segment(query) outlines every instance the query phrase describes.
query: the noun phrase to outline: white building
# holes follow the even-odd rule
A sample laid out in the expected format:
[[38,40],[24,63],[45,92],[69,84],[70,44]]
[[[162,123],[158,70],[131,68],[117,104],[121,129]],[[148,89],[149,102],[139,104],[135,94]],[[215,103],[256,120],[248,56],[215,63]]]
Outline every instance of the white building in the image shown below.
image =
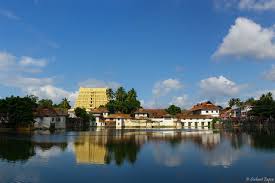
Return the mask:
[[212,116],[202,115],[181,115],[179,118],[179,119],[181,122],[183,127],[186,128],[191,128],[206,127],[210,127],[212,124],[213,118]]
[[34,127],[38,129],[48,129],[52,128],[57,129],[65,129],[66,127],[66,119],[68,115],[66,111],[62,110],[55,109],[51,108],[45,108],[43,109],[38,109],[35,113],[35,119]]
[[119,128],[126,127],[128,122],[131,122],[131,116],[127,114],[116,113],[118,114],[114,114],[108,115],[109,116],[105,117],[105,121],[107,126],[114,126],[114,124],[116,128]]
[[190,111],[193,113],[191,114],[198,115],[205,115],[215,117],[219,117],[220,115],[220,111],[219,107],[216,106],[209,101],[207,102],[205,102],[197,104],[192,107]]

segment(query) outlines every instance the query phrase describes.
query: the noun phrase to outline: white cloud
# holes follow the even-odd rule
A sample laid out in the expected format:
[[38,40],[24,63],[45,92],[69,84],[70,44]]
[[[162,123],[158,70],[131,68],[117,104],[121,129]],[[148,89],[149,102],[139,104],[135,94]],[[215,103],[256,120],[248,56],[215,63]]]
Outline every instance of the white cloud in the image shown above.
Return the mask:
[[275,59],[275,42],[274,44],[275,33],[274,28],[265,28],[249,19],[241,17],[236,19],[235,24],[230,28],[229,32],[226,36],[216,52],[213,54],[214,58],[218,58],[224,56],[246,57],[250,57],[258,59]]
[[41,67],[45,67],[47,64],[47,60],[45,59],[37,59],[30,57],[26,56],[22,56],[19,62],[20,65],[25,66],[32,66]]
[[263,94],[267,94],[267,93],[271,92],[273,96],[274,99],[275,97],[275,89],[270,89],[272,90],[259,90],[253,93],[251,96],[252,97],[256,99],[259,99]]
[[20,17],[19,17],[12,12],[12,11],[4,9],[0,9],[0,15],[12,20],[20,20]]
[[91,78],[93,79],[90,79],[83,81],[78,84],[81,87],[104,87],[109,88],[116,89],[122,85],[116,82],[110,81],[112,82],[103,81],[95,79]]
[[30,86],[24,89],[23,89],[26,93],[34,95],[40,97],[38,98],[50,99],[54,101],[55,102],[61,101],[64,98],[66,98],[73,104],[77,98],[78,92],[70,92],[61,88],[56,87],[52,85],[44,85],[40,87],[34,86]]
[[24,73],[27,72],[33,73],[32,71],[36,69],[40,69],[48,64],[46,59],[36,59],[28,56],[24,56],[19,59],[15,56],[9,53],[5,52],[0,52],[0,85],[9,87],[18,88],[25,94],[32,94],[37,96],[40,98],[44,98],[51,99],[55,102],[59,102],[62,98],[66,97],[73,103],[75,100],[77,92],[73,92],[67,91],[61,88],[54,86],[54,79],[51,77],[47,77],[41,78],[33,76],[29,77],[24,76]]
[[15,63],[15,61],[16,57],[6,52],[0,52],[0,70],[5,70],[12,67]]
[[271,10],[275,10],[275,0],[240,0],[238,5],[239,9],[244,10],[251,10],[260,11]]
[[235,96],[246,86],[244,85],[239,85],[232,81],[228,79],[223,76],[218,76],[220,77],[212,77],[205,79],[201,80],[199,84],[201,91],[203,94],[205,96],[213,98],[226,97]]
[[275,81],[275,65],[272,65],[271,69],[270,70],[265,72],[264,75],[265,79],[272,81]]
[[222,9],[226,8],[224,9],[234,8],[243,11],[255,11],[259,12],[266,11],[271,11],[275,10],[275,0],[214,0],[214,4],[215,8]]
[[173,91],[176,91],[182,88],[183,86],[183,85],[179,80],[175,79],[169,79],[161,81],[160,81],[155,84],[152,91],[153,95],[156,97],[164,96]]
[[181,107],[185,107],[189,105],[188,96],[186,95],[182,95],[184,96],[173,97],[172,101],[171,101],[170,105],[173,105],[171,104]]

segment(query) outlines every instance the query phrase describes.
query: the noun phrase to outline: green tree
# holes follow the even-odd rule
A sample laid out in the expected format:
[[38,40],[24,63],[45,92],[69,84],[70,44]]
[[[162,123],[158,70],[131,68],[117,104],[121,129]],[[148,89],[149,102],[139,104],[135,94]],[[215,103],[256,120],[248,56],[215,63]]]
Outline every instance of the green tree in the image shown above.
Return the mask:
[[264,94],[262,95],[258,101],[257,99],[254,103],[252,111],[250,111],[249,115],[256,116],[261,118],[268,119],[275,118],[275,101],[273,99],[272,93],[268,92],[270,93]]
[[137,100],[137,94],[135,90],[135,89],[132,88],[130,91],[129,90],[127,94],[126,101],[124,103],[125,107],[126,107],[124,111],[122,111],[128,114],[130,114],[134,112],[138,109],[140,108],[140,101]]
[[88,123],[92,120],[95,120],[94,116],[92,114],[88,113],[87,112],[84,108],[80,108],[78,107],[73,111],[75,111],[75,115],[83,120],[84,123]]
[[6,116],[8,120],[8,124],[14,127],[21,126],[32,125],[34,121],[33,111],[36,109],[37,105],[33,97],[28,96],[24,97],[20,97],[18,96],[16,97],[12,96],[4,99],[0,100],[0,114]]
[[64,109],[70,109],[71,108],[70,104],[70,100],[69,102],[67,98],[63,98],[61,102],[60,103],[59,105],[58,103],[58,107]]
[[240,107],[243,105],[242,101],[238,98],[231,98],[228,103],[229,107],[233,108],[231,107],[235,106]]
[[106,106],[110,113],[122,112],[123,113],[130,114],[137,110],[137,109],[141,107],[140,105],[140,101],[137,98],[137,94],[135,90],[136,89],[132,89],[127,92],[125,90],[123,87],[119,87],[115,93],[112,92],[112,90],[107,91],[108,98],[110,99]]
[[244,102],[245,104],[246,105],[254,105],[255,103],[255,99],[252,97],[248,99]]
[[115,95],[112,89],[110,88],[108,88],[106,92],[107,96],[107,97],[109,101],[114,100],[114,95]]
[[49,108],[53,107],[53,101],[50,99],[42,99],[38,101],[38,106],[42,108]]
[[171,115],[175,116],[177,114],[181,113],[181,108],[177,106],[173,105],[170,105],[166,110],[166,112],[170,114]]
[[123,87],[119,87],[115,93],[115,99],[120,102],[122,102],[127,98],[127,94],[124,88]]

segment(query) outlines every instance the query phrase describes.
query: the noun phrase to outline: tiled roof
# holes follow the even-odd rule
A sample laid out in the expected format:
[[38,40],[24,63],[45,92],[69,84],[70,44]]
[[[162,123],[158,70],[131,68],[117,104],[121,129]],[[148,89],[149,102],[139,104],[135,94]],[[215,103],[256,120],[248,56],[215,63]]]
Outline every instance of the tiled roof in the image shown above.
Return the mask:
[[128,114],[116,113],[118,114],[112,114],[107,117],[104,118],[115,119],[120,118],[129,119],[132,117]]
[[67,116],[68,114],[67,110],[60,109],[48,108],[39,108],[34,112],[34,116],[39,117],[50,117],[63,116]]
[[220,110],[218,109],[220,108],[215,105],[208,101],[209,102],[205,102],[194,105],[190,110],[190,111],[205,110]]
[[135,114],[144,113],[149,114],[149,117],[152,118],[161,118],[166,115],[168,114],[165,109],[139,109],[139,110],[135,112]]
[[93,109],[89,112],[94,113],[107,113],[110,112],[106,109],[108,108],[102,108],[104,107],[101,108]]

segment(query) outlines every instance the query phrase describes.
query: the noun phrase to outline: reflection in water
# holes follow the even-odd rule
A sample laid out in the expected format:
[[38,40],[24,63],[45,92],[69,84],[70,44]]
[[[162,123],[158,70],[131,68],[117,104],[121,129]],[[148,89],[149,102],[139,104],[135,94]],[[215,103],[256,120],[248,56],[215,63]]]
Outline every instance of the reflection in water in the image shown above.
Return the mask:
[[[166,142],[170,144],[170,147],[164,148],[156,146],[155,154],[158,160],[156,161],[166,161],[164,164],[168,166],[175,166],[181,164],[182,158],[180,157],[181,153],[177,152],[177,148],[181,143],[191,141],[195,144],[202,148],[207,150],[212,149],[220,142],[220,133],[215,133],[212,131],[195,131],[191,132],[185,131],[132,131],[122,130],[118,131],[110,130],[101,130],[93,133],[89,135],[81,135],[75,140],[74,147],[77,164],[108,164],[114,161],[118,165],[122,165],[126,161],[132,164],[136,162],[138,154],[141,148],[145,143],[152,142]],[[176,153],[180,156],[175,156]]]
[[[274,130],[252,128],[254,129],[237,129],[230,131],[196,130],[120,130],[104,129],[86,132],[68,132],[49,134],[45,132],[37,133],[30,135],[0,135],[0,182],[52,182],[59,178],[60,182],[77,182],[76,177],[81,179],[81,182],[89,181],[92,175],[95,180],[101,180],[106,174],[107,169],[108,175],[113,176],[117,175],[116,179],[124,178],[127,183],[131,179],[129,175],[135,175],[138,181],[141,169],[151,180],[156,177],[169,175],[169,180],[177,177],[187,177],[192,179],[194,169],[203,176],[215,176],[215,170],[222,171],[221,176],[231,177],[235,173],[242,172],[244,167],[258,173],[258,169],[261,168],[259,175],[270,175],[265,173],[274,172],[274,167],[275,137]],[[56,175],[63,174],[68,172],[67,177],[60,177]],[[92,166],[94,165],[105,165],[103,166]],[[242,176],[248,176],[243,173]],[[128,166],[134,164],[136,166]],[[120,166],[119,170],[116,166]],[[124,175],[128,173],[128,177]]]
[[24,139],[12,139],[8,137],[4,136],[1,136],[0,141],[0,158],[4,160],[15,162],[16,161],[22,161],[22,162],[26,161],[31,157],[35,155],[35,152],[33,143],[31,143],[31,141]]
[[76,162],[80,164],[86,163],[95,164],[105,164],[107,155],[106,145],[107,141],[107,136],[100,134],[96,135],[88,136],[90,135],[84,136],[79,136],[74,144],[75,155],[76,157]]
[[76,140],[74,144],[75,154],[77,163],[100,164],[108,164],[115,160],[116,165],[120,165],[126,160],[132,164],[136,161],[137,155],[140,149],[140,145],[138,139],[136,142],[134,134],[129,135],[122,133],[114,133],[114,131],[100,131],[90,136],[79,136]]
[[22,135],[16,136],[18,135],[1,135],[0,138],[0,158],[3,160],[14,162],[25,162],[34,156],[39,156],[47,158],[51,155],[50,154],[49,152],[53,152],[52,149],[57,149],[61,151],[65,151],[67,146],[67,141],[63,142],[47,141],[48,140],[42,137],[44,136],[36,136],[34,137]]

